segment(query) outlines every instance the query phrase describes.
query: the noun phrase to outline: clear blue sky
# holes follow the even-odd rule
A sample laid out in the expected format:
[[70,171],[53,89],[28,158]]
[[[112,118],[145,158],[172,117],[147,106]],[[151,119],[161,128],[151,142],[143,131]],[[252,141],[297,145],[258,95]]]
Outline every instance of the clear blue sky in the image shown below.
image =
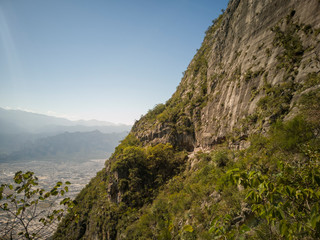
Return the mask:
[[0,0],[0,107],[31,110],[35,112],[67,117],[73,119],[94,119],[131,124],[156,105],[169,99],[178,85],[185,70],[203,39],[205,31],[211,23],[227,6],[227,0],[125,0]]

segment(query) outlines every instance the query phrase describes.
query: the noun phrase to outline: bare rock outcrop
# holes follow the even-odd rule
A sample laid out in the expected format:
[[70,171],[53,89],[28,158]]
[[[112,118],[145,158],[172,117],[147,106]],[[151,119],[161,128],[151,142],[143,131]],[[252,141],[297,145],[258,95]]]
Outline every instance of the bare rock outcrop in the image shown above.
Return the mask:
[[[152,144],[168,142],[181,148],[191,151],[198,146],[208,150],[231,136],[235,142],[230,143],[240,148],[246,146],[245,139],[248,134],[254,131],[266,131],[274,120],[280,117],[284,117],[291,112],[294,106],[298,102],[301,89],[299,85],[307,80],[309,75],[316,72],[320,65],[320,13],[320,5],[318,0],[285,0],[281,1],[269,0],[264,1],[242,0],[232,0],[227,9],[214,23],[208,30],[201,47],[190,64],[177,90],[159,113],[151,111],[135,124],[133,132],[137,137],[147,144]],[[269,101],[278,101],[279,106],[275,106]],[[283,100],[281,94],[287,97]],[[150,118],[150,113],[156,115]]]

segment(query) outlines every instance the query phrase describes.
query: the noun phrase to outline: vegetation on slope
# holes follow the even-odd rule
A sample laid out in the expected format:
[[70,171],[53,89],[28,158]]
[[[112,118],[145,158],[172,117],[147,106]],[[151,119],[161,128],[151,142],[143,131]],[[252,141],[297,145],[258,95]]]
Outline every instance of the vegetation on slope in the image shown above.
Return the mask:
[[[159,144],[155,146],[151,146],[143,147],[139,141],[133,135],[129,134],[116,149],[115,152],[106,164],[106,168],[99,172],[96,177],[92,179],[85,189],[82,190],[75,200],[81,204],[74,210],[79,212],[79,221],[75,222],[67,217],[62,224],[55,236],[56,239],[65,239],[65,236],[69,236],[69,239],[78,239],[85,238],[95,233],[101,239],[109,238],[114,239],[125,226],[135,219],[137,210],[143,206],[150,203],[158,193],[160,187],[169,179],[183,170],[186,157],[186,153],[177,151],[169,144]],[[89,224],[94,222],[94,226]],[[69,226],[64,229],[63,226]]]
[[320,129],[318,120],[317,125],[312,125],[300,116],[287,122],[277,121],[272,127],[268,136],[254,135],[250,137],[251,146],[247,150],[238,151],[229,149],[222,145],[215,151],[204,153],[198,153],[190,167],[190,163],[184,172],[170,180],[164,187],[152,204],[145,207],[139,211],[139,218],[127,227],[120,239],[255,239],[318,239],[320,235],[320,217],[319,213],[320,201],[320,140],[317,135]]
[[[175,151],[171,145],[165,144],[145,147],[131,134],[119,145],[107,166],[108,174],[104,168],[79,195],[76,200],[82,205],[78,208],[79,222],[70,224],[67,217],[56,234],[55,239],[62,239],[69,234],[69,239],[90,239],[90,234],[95,234],[101,239],[269,239],[318,239],[320,235],[320,217],[319,213],[320,197],[320,119],[313,116],[320,113],[320,108],[314,103],[319,101],[319,89],[304,94],[300,101],[301,115],[285,122],[280,119],[276,120],[267,135],[254,134],[249,137],[251,147],[241,151],[228,148],[227,144],[218,145],[212,152],[199,152],[191,161],[185,162],[185,153]],[[112,188],[112,182],[117,182],[116,189]]]
[[[281,20],[272,30],[274,37],[273,45],[279,53],[276,59],[274,69],[259,69],[255,73],[249,69],[243,73],[236,71],[236,76],[243,74],[244,81],[248,84],[255,78],[261,78],[263,84],[251,89],[251,101],[258,95],[256,109],[243,120],[242,129],[233,128],[234,134],[229,132],[220,146],[215,143],[213,150],[197,153],[186,161],[186,153],[182,150],[191,150],[179,141],[178,137],[185,134],[194,137],[201,122],[201,112],[207,103],[209,85],[214,89],[214,74],[208,79],[207,60],[215,29],[222,20],[223,14],[208,31],[202,46],[188,68],[187,72],[172,98],[164,104],[159,104],[134,125],[132,132],[116,149],[114,154],[106,166],[77,197],[79,223],[66,218],[55,235],[55,239],[64,239],[66,235],[71,239],[261,239],[320,239],[320,216],[319,212],[320,194],[320,142],[319,71],[309,69],[305,76],[297,78],[302,66],[303,57],[310,47],[303,41],[316,31],[311,27],[293,21],[294,10],[289,15]],[[250,147],[241,151],[231,147],[233,141],[238,141],[243,136],[250,143]],[[172,144],[147,142],[161,137],[166,136],[164,140]],[[150,140],[147,133],[154,128],[161,129]],[[276,84],[268,76],[269,71],[275,76],[279,77]],[[270,48],[265,54],[271,54]],[[176,141],[170,141],[173,135]]]

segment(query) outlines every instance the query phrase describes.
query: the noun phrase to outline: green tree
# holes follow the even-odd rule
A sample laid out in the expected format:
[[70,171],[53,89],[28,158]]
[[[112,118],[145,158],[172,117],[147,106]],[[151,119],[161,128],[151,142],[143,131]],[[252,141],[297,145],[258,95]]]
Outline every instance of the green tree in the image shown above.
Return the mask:
[[63,198],[68,189],[69,182],[57,182],[51,190],[47,191],[41,188],[37,188],[38,184],[38,178],[30,171],[24,173],[20,171],[15,174],[13,178],[14,184],[1,184],[0,189],[0,211],[1,215],[0,230],[0,239],[37,239],[42,238],[47,239],[53,232],[66,211],[71,213],[75,203],[69,197]]

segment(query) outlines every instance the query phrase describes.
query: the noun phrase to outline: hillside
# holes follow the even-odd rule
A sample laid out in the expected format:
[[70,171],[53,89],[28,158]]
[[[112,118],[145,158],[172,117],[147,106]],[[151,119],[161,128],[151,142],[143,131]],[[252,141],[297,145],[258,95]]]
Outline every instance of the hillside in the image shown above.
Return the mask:
[[207,30],[202,45],[188,67],[176,91],[165,104],[159,104],[135,123],[130,133],[117,148],[106,165],[77,196],[78,205],[74,210],[78,216],[69,215],[62,221],[53,239],[320,239],[320,137],[320,2],[316,0],[265,0],[231,0],[225,12]]

